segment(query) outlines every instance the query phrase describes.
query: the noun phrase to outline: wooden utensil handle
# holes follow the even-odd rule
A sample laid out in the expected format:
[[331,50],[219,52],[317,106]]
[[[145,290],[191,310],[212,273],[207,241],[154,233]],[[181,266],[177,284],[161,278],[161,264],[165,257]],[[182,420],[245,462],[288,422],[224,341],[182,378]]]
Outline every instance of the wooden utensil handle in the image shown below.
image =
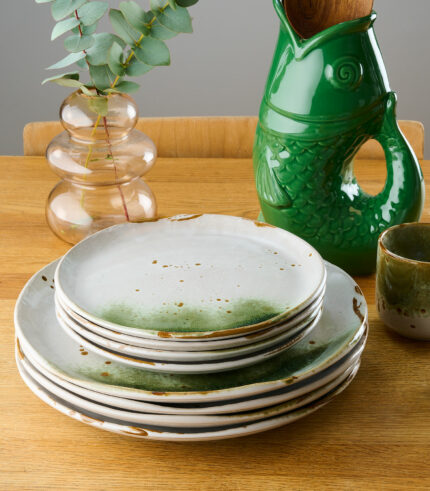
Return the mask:
[[371,13],[373,6],[373,0],[283,0],[285,10],[292,26],[299,35],[304,38],[308,38],[336,24],[365,16]]

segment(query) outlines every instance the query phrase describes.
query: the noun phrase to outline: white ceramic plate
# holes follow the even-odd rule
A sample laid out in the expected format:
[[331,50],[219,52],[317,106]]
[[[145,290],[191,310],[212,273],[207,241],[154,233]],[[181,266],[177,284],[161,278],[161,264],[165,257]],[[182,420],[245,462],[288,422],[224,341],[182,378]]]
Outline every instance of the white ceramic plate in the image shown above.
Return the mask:
[[103,430],[127,436],[152,440],[173,441],[211,441],[245,436],[277,428],[292,423],[313,413],[327,404],[347,388],[355,376],[354,372],[337,388],[322,398],[304,407],[283,415],[266,419],[253,423],[221,429],[213,429],[209,431],[178,429],[176,432],[163,427],[143,426],[131,426],[119,420],[108,418],[102,418],[99,414],[81,410],[52,394],[35,382],[18,361],[18,368],[24,382],[36,396],[56,410],[78,421]]
[[298,343],[287,352],[267,361],[254,366],[221,374],[195,375],[175,375],[159,374],[126,366],[86,351],[62,331],[56,319],[52,281],[58,261],[55,261],[34,275],[27,283],[20,295],[15,308],[15,323],[16,331],[25,352],[46,370],[76,385],[113,396],[160,403],[203,403],[241,398],[285,388],[289,384],[298,383],[320,373],[348,354],[359,342],[367,327],[367,308],[365,300],[358,286],[351,277],[335,266],[326,263],[328,273],[324,312],[321,319],[309,338]]
[[272,358],[289,349],[310,334],[318,322],[321,316],[321,311],[317,317],[293,336],[285,340],[278,343],[274,346],[264,349],[257,353],[252,353],[239,358],[233,358],[226,360],[202,362],[174,362],[160,361],[152,359],[132,357],[132,355],[120,354],[97,344],[84,337],[68,326],[60,316],[56,316],[59,324],[66,333],[68,335],[87,350],[113,361],[139,369],[157,373],[182,374],[205,374],[225,372],[242,368],[248,367]]
[[159,414],[180,414],[189,415],[238,413],[257,409],[283,403],[318,389],[339,377],[347,370],[358,362],[366,342],[366,334],[359,344],[353,349],[351,353],[331,367],[318,375],[280,390],[262,395],[255,396],[237,401],[194,404],[185,405],[159,404],[149,403],[112,396],[93,391],[76,385],[62,379],[43,368],[21,351],[22,358],[26,357],[33,366],[47,378],[64,389],[92,401],[98,402],[112,407],[135,411]]
[[247,335],[225,339],[205,339],[201,341],[191,341],[185,342],[178,340],[170,340],[165,338],[153,339],[144,338],[125,334],[107,329],[87,320],[73,311],[62,303],[60,297],[56,295],[56,304],[61,307],[63,311],[77,323],[86,329],[106,338],[122,344],[128,344],[137,347],[170,351],[196,351],[219,350],[249,345],[272,337],[294,328],[298,325],[303,323],[307,319],[311,319],[322,307],[325,292],[325,288],[319,297],[310,305],[305,309],[290,319],[285,322],[261,331]]
[[82,316],[104,327],[138,336],[178,338],[183,340],[201,338],[223,338],[258,331],[279,323],[301,311],[315,299],[325,282],[325,270],[323,261],[315,249],[298,237],[281,229],[238,217],[215,215],[174,217],[146,223],[118,225],[92,235],[73,247],[61,260],[55,275],[55,281],[63,303]]
[[176,351],[157,350],[132,346],[124,343],[120,343],[116,342],[94,333],[72,320],[57,303],[56,307],[57,318],[69,328],[90,342],[121,355],[160,361],[165,362],[204,362],[226,360],[248,356],[253,353],[257,353],[267,349],[287,342],[294,339],[296,335],[302,331],[313,322],[317,322],[321,312],[315,312],[312,316],[288,331],[261,341],[246,346],[221,350],[195,351],[190,352],[184,351]]
[[90,411],[101,416],[120,420],[127,423],[160,426],[171,428],[206,428],[228,426],[253,422],[270,417],[278,416],[297,409],[311,403],[324,396],[336,388],[354,372],[359,369],[359,361],[351,366],[342,374],[331,382],[318,389],[284,403],[263,408],[259,410],[236,414],[218,415],[177,415],[157,414],[144,412],[128,411],[117,408],[113,408],[81,397],[69,391],[50,381],[34,368],[28,360],[24,359],[21,363],[28,374],[42,387],[46,389],[52,394],[84,411]]

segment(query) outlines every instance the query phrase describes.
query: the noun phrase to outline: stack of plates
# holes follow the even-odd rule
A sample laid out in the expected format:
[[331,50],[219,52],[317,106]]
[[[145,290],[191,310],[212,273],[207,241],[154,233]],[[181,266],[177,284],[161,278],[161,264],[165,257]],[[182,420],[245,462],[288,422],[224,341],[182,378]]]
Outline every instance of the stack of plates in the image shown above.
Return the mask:
[[220,372],[245,367],[270,358],[289,348],[309,334],[319,321],[326,282],[326,271],[320,256],[311,246],[294,235],[273,227],[257,227],[253,221],[218,215],[207,215],[188,220],[178,217],[145,224],[127,224],[102,231],[77,245],[61,261],[55,273],[57,319],[62,328],[86,349],[128,365],[153,371],[175,373],[201,373]]
[[367,333],[367,307],[359,288],[345,272],[323,261],[308,244],[287,232],[239,218],[207,215],[199,217],[178,217],[151,223],[122,225],[100,232],[77,245],[62,259],[44,268],[29,281],[21,294],[16,307],[17,361],[23,380],[40,398],[63,413],[88,424],[121,434],[163,440],[209,440],[246,435],[290,423],[322,407],[347,386],[357,372]]

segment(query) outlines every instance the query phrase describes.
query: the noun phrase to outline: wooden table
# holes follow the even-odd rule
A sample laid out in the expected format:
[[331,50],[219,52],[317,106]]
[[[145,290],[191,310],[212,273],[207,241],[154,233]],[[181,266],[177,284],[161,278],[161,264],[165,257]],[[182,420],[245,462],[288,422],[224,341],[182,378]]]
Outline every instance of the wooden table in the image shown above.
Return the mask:
[[[357,279],[370,305],[370,334],[361,369],[354,383],[332,403],[309,417],[292,425],[250,437],[209,443],[166,443],[137,440],[100,431],[67,418],[44,404],[30,392],[20,379],[15,367],[13,313],[16,297],[28,278],[41,267],[65,253],[69,246],[55,237],[45,223],[44,202],[56,179],[41,157],[1,157],[0,240],[0,489],[127,489],[212,490],[345,489],[430,489],[430,344],[410,341],[388,332],[379,321],[375,310],[373,277]],[[208,212],[257,217],[258,208],[252,173],[252,162],[247,160],[205,159],[161,159],[147,179],[158,197],[161,215]],[[367,189],[376,192],[380,186],[383,162],[363,160],[358,166],[359,177]],[[430,180],[430,162],[424,162],[423,167]],[[428,203],[424,219],[430,221]]]

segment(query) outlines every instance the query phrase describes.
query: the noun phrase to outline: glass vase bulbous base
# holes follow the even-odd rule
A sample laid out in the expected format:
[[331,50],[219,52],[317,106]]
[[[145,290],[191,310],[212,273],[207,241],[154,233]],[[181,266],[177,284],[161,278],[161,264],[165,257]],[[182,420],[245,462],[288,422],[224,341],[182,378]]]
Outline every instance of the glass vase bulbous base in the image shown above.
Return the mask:
[[155,197],[148,185],[141,178],[137,178],[123,184],[104,186],[81,186],[65,181],[60,181],[51,192],[48,198],[46,206],[46,218],[51,229],[58,237],[67,242],[73,244],[98,231],[114,225],[127,222],[139,222],[156,218],[157,214],[157,206]]

